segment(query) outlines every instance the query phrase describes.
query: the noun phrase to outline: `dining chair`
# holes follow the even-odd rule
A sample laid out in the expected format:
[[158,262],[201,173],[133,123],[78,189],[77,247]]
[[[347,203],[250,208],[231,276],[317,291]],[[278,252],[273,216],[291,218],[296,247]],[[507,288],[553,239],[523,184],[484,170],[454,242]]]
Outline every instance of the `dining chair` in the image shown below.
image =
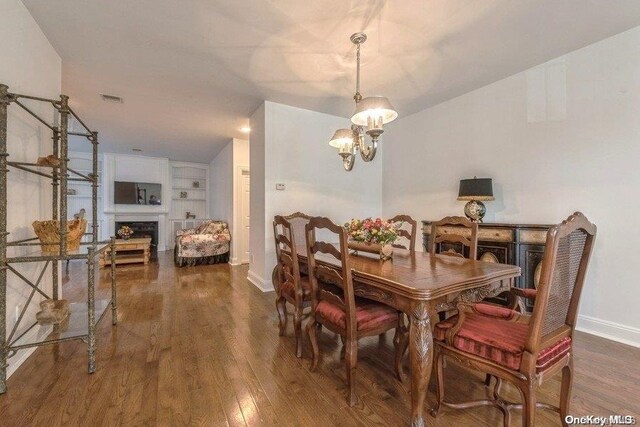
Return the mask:
[[[477,257],[477,242],[478,224],[465,217],[449,216],[431,224],[430,245],[429,251],[433,254],[438,253],[446,255],[456,256],[475,260]],[[453,228],[457,232],[450,232]]]
[[[320,355],[317,339],[318,325],[326,327],[329,331],[339,334],[343,340],[346,351],[345,358],[349,405],[354,406],[357,402],[355,387],[356,383],[355,379],[358,354],[358,340],[365,337],[378,335],[399,326],[398,312],[393,308],[380,303],[355,297],[347,241],[347,233],[344,228],[323,217],[315,217],[310,220],[306,227],[307,255],[312,293],[312,303],[311,320],[307,323],[306,330],[312,346],[312,358],[311,369],[316,370]],[[338,245],[316,240],[316,230],[339,241]],[[396,374],[400,377],[400,368],[399,347],[400,339],[393,339],[396,352]],[[337,285],[342,289],[334,293],[328,288],[319,286],[319,280]],[[395,333],[405,333],[402,329],[398,328]]]
[[275,216],[273,223],[277,264],[274,273],[274,286],[276,290],[276,306],[279,319],[279,333],[281,337],[286,333],[287,321],[287,302],[293,306],[293,318],[297,357],[302,357],[302,326],[303,310],[311,305],[311,286],[307,276],[300,275],[300,266],[297,254],[296,236],[293,225],[284,216]]
[[295,236],[295,243],[298,248],[306,248],[305,231],[305,227],[312,217],[308,215],[298,211],[289,215],[283,216],[284,219],[288,221]]
[[[399,214],[388,220],[392,222],[399,225],[397,232],[398,237],[408,240],[407,245],[396,243],[392,244],[394,248],[407,249],[411,251],[411,252],[415,252],[415,246],[417,231],[417,223],[410,215]],[[408,229],[404,227],[408,225]]]
[[[573,373],[573,355],[572,344],[579,302],[597,229],[582,213],[576,212],[560,224],[551,227],[547,233],[545,250],[540,279],[532,314],[523,314],[511,309],[484,303],[468,304],[458,303],[459,314],[437,324],[434,331],[434,351],[437,403],[431,414],[436,416],[442,406],[465,408],[487,405],[497,406],[503,413],[505,427],[510,423],[510,408],[522,408],[522,426],[527,427],[535,426],[535,408],[540,407],[553,410],[559,413],[563,425],[567,425],[565,418],[569,412]],[[461,403],[453,403],[444,401],[444,363],[445,357],[486,373],[496,378],[493,390],[488,390],[488,399]],[[558,373],[562,372],[559,407],[537,401],[536,391],[538,386]],[[522,404],[503,400],[499,395],[503,379],[517,386],[522,398]]]

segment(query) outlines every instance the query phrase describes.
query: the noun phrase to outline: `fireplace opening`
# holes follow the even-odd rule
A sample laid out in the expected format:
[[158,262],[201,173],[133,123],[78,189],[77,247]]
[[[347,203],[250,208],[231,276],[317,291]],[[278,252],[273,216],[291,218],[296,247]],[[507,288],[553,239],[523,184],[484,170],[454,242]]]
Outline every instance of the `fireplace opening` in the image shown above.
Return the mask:
[[158,254],[158,221],[115,221],[115,232],[123,226],[129,226],[133,231],[132,238],[151,238],[150,255],[151,260],[157,260]]

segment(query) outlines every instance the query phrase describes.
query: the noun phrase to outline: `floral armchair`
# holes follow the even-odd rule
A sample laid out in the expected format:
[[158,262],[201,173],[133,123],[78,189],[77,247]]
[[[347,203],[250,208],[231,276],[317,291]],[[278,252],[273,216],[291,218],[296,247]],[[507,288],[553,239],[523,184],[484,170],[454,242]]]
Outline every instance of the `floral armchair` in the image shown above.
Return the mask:
[[211,264],[228,262],[230,253],[230,242],[231,238],[227,222],[222,221],[208,220],[196,228],[179,230],[176,234],[175,241],[174,256],[175,264],[181,267],[186,265],[190,266],[204,264]]

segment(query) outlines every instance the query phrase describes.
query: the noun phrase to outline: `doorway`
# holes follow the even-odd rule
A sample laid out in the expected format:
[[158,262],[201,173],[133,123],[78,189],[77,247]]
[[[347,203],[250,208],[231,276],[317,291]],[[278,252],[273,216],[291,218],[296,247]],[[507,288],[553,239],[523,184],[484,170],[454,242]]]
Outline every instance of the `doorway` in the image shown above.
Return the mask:
[[250,259],[250,171],[248,167],[242,166],[238,166],[237,177],[237,214],[235,215],[236,231],[236,252],[237,262],[241,264],[249,263]]

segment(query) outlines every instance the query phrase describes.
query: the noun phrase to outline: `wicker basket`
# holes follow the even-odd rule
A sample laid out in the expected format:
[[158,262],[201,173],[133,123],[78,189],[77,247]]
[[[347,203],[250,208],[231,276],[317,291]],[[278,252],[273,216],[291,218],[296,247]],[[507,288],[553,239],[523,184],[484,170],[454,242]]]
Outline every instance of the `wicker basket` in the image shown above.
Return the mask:
[[[32,224],[34,230],[41,243],[42,252],[49,254],[59,254],[60,230],[60,222],[57,220],[48,220],[46,221],[34,221]],[[83,219],[76,219],[67,221],[67,250],[70,251],[79,249],[80,241],[86,230],[87,222]]]

